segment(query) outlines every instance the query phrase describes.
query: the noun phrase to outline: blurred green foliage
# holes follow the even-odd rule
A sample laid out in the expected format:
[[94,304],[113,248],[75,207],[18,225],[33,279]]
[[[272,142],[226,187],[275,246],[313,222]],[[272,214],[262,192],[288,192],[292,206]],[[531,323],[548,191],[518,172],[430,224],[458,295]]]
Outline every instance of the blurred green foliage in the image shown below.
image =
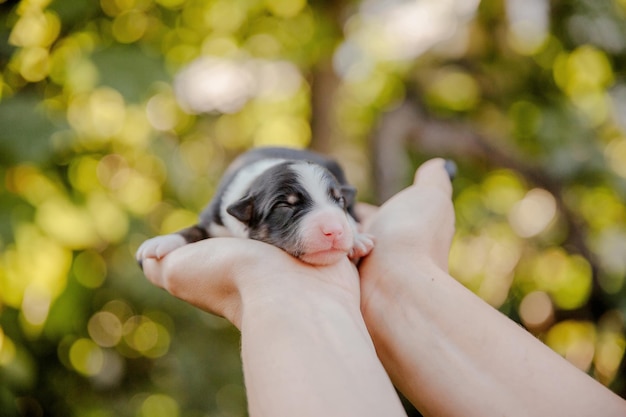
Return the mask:
[[[457,232],[450,259],[451,273],[485,300],[519,322],[556,351],[622,396],[626,396],[625,348],[626,284],[626,4],[624,0],[405,1],[205,0],[5,0],[0,2],[0,211],[0,414],[34,416],[241,416],[246,414],[237,332],[223,320],[198,311],[148,284],[134,261],[133,252],[145,238],[188,226],[210,197],[228,160],[246,148],[268,144],[313,148],[340,156],[363,197],[376,202],[399,187],[379,173],[390,172],[407,182],[416,164],[436,155],[456,159],[461,169],[455,184]],[[408,165],[387,163],[382,154],[411,161]]]

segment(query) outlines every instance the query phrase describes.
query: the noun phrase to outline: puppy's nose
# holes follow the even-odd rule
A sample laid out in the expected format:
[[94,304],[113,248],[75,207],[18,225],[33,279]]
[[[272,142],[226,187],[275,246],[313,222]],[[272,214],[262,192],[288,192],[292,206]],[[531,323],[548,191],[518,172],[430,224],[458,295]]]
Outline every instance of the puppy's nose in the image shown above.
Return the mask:
[[321,230],[324,236],[329,239],[336,239],[342,236],[344,232],[344,227],[340,223],[336,222],[332,222],[328,223],[321,224]]

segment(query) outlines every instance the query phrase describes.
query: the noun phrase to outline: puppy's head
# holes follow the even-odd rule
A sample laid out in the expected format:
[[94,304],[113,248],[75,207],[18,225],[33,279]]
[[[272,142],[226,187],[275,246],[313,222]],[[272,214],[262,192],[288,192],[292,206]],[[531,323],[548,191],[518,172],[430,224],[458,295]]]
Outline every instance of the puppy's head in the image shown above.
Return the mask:
[[320,165],[300,161],[294,162],[289,161],[271,167],[254,180],[245,196],[227,208],[227,212],[247,226],[250,238],[269,243],[278,247],[308,263],[319,265],[334,263],[350,251],[354,243],[353,227],[348,217],[347,210],[353,203],[355,191],[352,187],[342,186],[332,174]]

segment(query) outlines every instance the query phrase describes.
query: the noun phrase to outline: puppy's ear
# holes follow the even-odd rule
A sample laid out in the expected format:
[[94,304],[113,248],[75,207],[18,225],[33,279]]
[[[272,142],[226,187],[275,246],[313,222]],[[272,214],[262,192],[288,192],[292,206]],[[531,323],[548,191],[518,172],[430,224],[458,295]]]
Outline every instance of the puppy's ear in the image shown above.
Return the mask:
[[352,207],[355,202],[356,195],[357,191],[356,188],[349,185],[342,185],[341,187],[341,191],[343,196],[345,200],[346,207]]
[[253,210],[254,206],[254,202],[253,197],[249,196],[243,198],[227,207],[227,213],[231,215],[237,219],[245,224],[248,224],[252,218]]

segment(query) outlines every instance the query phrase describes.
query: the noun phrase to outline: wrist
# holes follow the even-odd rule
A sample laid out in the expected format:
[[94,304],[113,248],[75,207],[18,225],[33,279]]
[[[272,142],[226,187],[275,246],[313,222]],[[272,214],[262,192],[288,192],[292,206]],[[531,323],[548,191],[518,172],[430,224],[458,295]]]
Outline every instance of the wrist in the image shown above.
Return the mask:
[[274,275],[255,275],[253,280],[248,279],[239,285],[239,291],[242,319],[254,320],[259,315],[290,319],[319,320],[331,314],[348,314],[356,319],[360,318],[359,301],[359,279],[356,269],[346,258],[345,265],[334,265],[326,267],[313,267],[303,264],[291,265],[285,270],[281,271],[277,270]]
[[405,329],[410,328],[423,335],[429,333],[422,331],[433,322],[437,322],[437,316],[441,307],[436,300],[440,297],[442,291],[450,285],[449,281],[455,281],[452,285],[458,284],[447,272],[440,268],[436,262],[426,257],[421,258],[404,256],[400,258],[388,257],[381,259],[374,258],[361,264],[361,312],[369,332],[378,350],[384,355],[386,341],[396,340],[402,335],[395,332],[405,333]]
[[[325,274],[325,282],[313,272],[285,276],[284,284],[257,297],[249,286],[243,292],[241,331],[243,365],[251,415],[263,408],[268,415],[293,415],[294,411],[303,415],[346,415],[352,413],[360,415],[401,415],[398,399],[379,361],[359,309],[358,299],[358,276],[352,276],[357,291],[350,292],[335,284],[335,280],[341,278],[331,273]],[[302,409],[303,397],[307,406]],[[278,410],[275,405],[282,403]]]
[[327,317],[339,314],[344,315],[359,316],[358,302],[350,294],[341,294],[333,291],[325,292],[311,291],[296,285],[285,283],[285,285],[271,290],[255,291],[249,287],[241,292],[241,320],[249,323],[259,321],[267,318],[278,319],[282,321],[324,321]]
[[426,285],[436,279],[441,279],[441,275],[447,275],[446,271],[442,269],[436,261],[427,256],[414,256],[386,251],[382,253],[373,253],[362,261],[359,267],[361,279],[362,303],[367,305],[371,302],[384,305],[389,304],[397,304],[398,300],[410,297],[416,292],[421,292],[427,289]]

